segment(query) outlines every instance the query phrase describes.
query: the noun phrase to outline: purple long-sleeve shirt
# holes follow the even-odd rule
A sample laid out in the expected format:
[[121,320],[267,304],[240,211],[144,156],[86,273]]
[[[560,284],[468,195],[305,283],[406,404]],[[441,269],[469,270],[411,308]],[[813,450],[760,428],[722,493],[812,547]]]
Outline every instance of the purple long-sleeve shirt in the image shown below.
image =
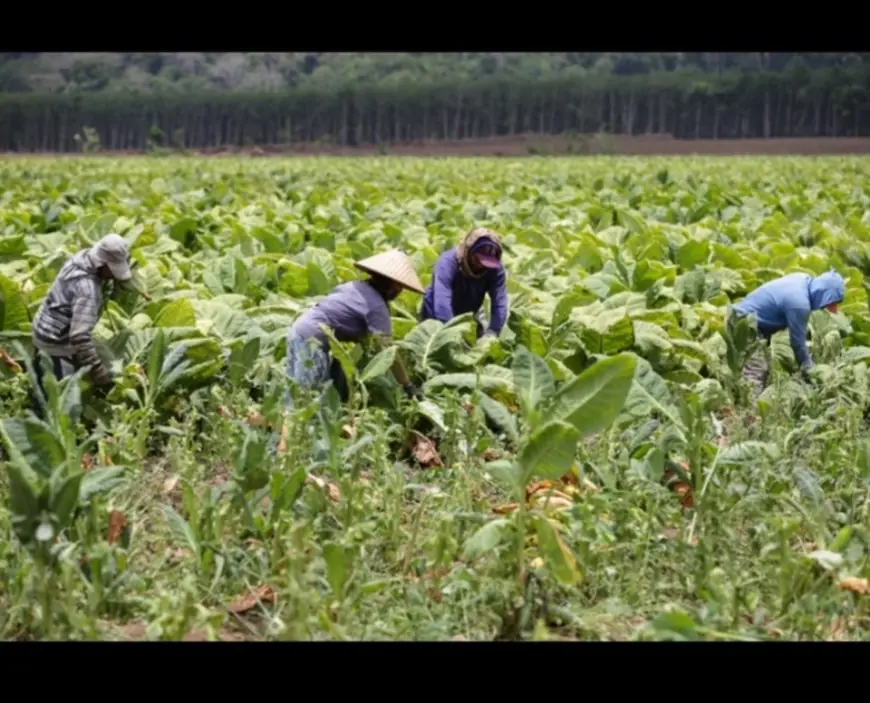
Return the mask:
[[506,288],[506,275],[503,267],[489,270],[479,278],[471,278],[462,274],[454,248],[440,255],[435,267],[432,282],[425,291],[421,319],[435,319],[445,323],[455,317],[468,312],[476,313],[481,309],[485,296],[489,294],[491,302],[491,316],[489,329],[499,335],[506,321],[508,312],[508,298]]

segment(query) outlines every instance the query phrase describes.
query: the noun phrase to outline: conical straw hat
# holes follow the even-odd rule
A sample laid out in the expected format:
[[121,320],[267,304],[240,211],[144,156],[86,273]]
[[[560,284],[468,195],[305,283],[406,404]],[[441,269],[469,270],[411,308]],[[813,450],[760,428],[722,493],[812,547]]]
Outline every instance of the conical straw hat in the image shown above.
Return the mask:
[[395,281],[404,287],[415,292],[423,294],[424,290],[409,257],[401,251],[395,250],[390,250],[354,263],[356,267],[369,273],[378,274]]

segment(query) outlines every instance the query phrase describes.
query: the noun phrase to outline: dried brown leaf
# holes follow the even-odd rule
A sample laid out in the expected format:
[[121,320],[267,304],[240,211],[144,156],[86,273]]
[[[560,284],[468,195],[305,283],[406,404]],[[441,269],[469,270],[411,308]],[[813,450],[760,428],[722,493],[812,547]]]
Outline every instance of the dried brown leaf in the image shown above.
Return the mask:
[[120,539],[122,532],[127,523],[127,519],[125,515],[119,511],[111,511],[109,515],[109,523],[108,527],[107,540],[110,545],[116,542]]
[[552,481],[548,480],[542,480],[544,481],[535,482],[526,487],[526,497],[528,501],[533,495],[539,492],[548,490],[556,484]]
[[418,432],[414,432],[412,436],[409,440],[409,445],[415,457],[420,464],[426,468],[430,468],[434,466],[443,467],[443,463],[435,448],[435,444],[428,438]]
[[866,595],[870,590],[870,584],[866,578],[852,577],[847,577],[840,581],[839,586],[840,589],[849,591],[858,595]]
[[506,514],[514,511],[519,507],[517,503],[512,503],[507,505],[499,506],[493,508],[493,512],[497,514]]
[[245,595],[237,597],[228,607],[228,611],[238,614],[246,612],[261,603],[266,604],[274,603],[275,597],[273,589],[269,585],[264,585]]
[[340,501],[340,491],[336,483],[330,482],[324,480],[311,474],[308,474],[305,479],[307,483],[311,483],[328,492],[329,499],[335,502]]
[[270,424],[266,418],[260,413],[256,411],[249,411],[245,418],[246,423],[251,426],[264,428],[270,426]]
[[693,507],[693,493],[690,485],[684,482],[679,482],[673,486],[673,491],[681,498],[680,502],[682,507],[687,508]]
[[494,448],[490,447],[484,451],[483,456],[484,460],[489,461],[494,461],[498,459],[501,455]]
[[0,349],[0,360],[14,373],[23,373],[23,368],[4,350]]
[[579,480],[577,474],[576,475],[573,469],[561,477],[560,482],[571,485],[579,486]]

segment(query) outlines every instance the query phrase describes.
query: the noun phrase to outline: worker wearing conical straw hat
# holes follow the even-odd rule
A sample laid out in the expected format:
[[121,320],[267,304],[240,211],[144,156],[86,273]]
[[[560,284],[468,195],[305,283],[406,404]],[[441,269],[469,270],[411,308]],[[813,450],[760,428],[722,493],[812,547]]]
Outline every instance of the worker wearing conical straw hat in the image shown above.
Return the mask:
[[[321,324],[329,329],[339,342],[360,342],[369,335],[374,335],[385,345],[390,343],[392,334],[391,318],[388,304],[405,289],[423,294],[423,289],[409,256],[399,251],[391,250],[354,263],[356,267],[371,275],[367,280],[359,280],[340,284],[315,306],[303,313],[290,328],[287,338],[287,372],[290,379],[301,387],[310,389],[332,380],[344,401],[346,397],[347,381],[339,363],[329,353],[328,339],[321,329]],[[409,396],[420,398],[420,392],[410,381],[398,356],[392,370],[394,375]]]
[[[476,228],[469,231],[458,245],[441,255],[436,264],[431,285],[426,289],[420,315],[420,320],[433,319],[446,323],[455,317],[468,312],[475,313],[478,337],[486,335],[498,336],[506,322],[509,308],[506,287],[506,275],[502,260],[501,237],[495,232],[486,228]],[[491,318],[488,328],[484,324],[482,307],[484,298],[488,293],[491,303]]]

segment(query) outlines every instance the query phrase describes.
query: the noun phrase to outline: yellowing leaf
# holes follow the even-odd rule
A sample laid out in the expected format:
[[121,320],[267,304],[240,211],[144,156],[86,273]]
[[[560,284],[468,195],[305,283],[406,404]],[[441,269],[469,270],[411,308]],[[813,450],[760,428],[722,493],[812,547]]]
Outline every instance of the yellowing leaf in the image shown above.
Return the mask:
[[575,558],[552,525],[548,518],[538,517],[535,522],[539,545],[548,569],[559,582],[567,586],[573,585],[581,580],[582,576],[577,566]]

